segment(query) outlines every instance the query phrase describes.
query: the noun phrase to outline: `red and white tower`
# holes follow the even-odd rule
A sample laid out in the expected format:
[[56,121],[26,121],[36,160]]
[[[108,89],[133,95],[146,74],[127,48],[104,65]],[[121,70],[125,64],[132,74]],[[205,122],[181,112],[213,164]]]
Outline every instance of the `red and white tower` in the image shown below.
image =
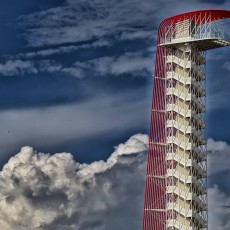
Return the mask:
[[195,230],[208,229],[207,210],[207,185],[206,181],[207,173],[207,163],[206,142],[204,133],[205,127],[205,81],[206,77],[205,72],[206,57],[205,54],[207,50],[218,48],[230,45],[230,42],[225,38],[224,29],[224,18],[230,18],[230,10],[204,10],[186,13],[165,19],[159,26],[157,43],[157,47],[155,64],[153,94],[150,132],[148,158],[146,175],[145,198],[142,230]]

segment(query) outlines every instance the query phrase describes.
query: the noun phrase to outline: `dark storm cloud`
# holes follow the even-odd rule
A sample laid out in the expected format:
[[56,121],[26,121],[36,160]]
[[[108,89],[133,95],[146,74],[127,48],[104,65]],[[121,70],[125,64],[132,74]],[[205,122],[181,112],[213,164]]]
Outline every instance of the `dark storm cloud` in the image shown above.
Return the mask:
[[[68,153],[60,153],[53,155],[40,153],[29,147],[22,148],[20,152],[9,160],[0,173],[0,221],[1,227],[5,230],[9,230],[17,228],[19,230],[32,230],[36,229],[51,230],[55,229],[60,230],[69,230],[73,229],[84,230],[118,230],[137,230],[141,228],[141,222],[143,206],[144,184],[148,139],[148,135],[138,134],[133,136],[126,142],[117,146],[111,156],[105,161],[96,161],[90,164],[81,164],[73,160],[73,156]],[[209,191],[209,229],[214,230],[219,229],[228,230],[229,226],[229,217],[230,195],[220,190],[216,184]],[[210,162],[215,161],[218,154],[223,151],[230,155],[230,146],[223,142],[216,142],[209,140],[208,144]],[[217,169],[210,168],[208,173],[215,173],[223,171],[217,164]],[[226,157],[220,157],[219,162],[225,163]],[[222,179],[227,181],[230,179],[225,175]]]

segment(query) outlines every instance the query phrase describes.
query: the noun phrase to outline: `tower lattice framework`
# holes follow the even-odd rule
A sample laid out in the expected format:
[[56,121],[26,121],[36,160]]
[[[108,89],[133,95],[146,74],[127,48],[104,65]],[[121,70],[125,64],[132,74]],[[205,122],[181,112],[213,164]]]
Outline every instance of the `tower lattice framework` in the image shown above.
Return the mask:
[[230,18],[230,11],[226,10],[203,10],[201,11],[189,12],[166,19],[160,24],[158,32],[157,46],[155,66],[151,120],[146,178],[144,210],[142,228],[144,230],[195,230],[208,229],[208,217],[207,212],[208,208],[207,195],[207,158],[205,132],[205,112],[206,108],[205,103],[206,92],[205,87],[206,73],[206,51],[212,49],[218,48],[230,45],[230,43],[224,32],[224,18]]

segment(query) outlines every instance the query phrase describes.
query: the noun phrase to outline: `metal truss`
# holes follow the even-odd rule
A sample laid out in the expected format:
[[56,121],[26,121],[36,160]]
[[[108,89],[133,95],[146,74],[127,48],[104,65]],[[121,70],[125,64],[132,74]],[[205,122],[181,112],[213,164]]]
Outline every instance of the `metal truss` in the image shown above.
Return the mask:
[[207,197],[207,155],[205,135],[205,101],[206,96],[205,84],[206,76],[205,72],[206,68],[206,50],[230,45],[229,41],[224,40],[223,18],[230,17],[230,11],[214,11],[210,10],[187,13],[164,20],[159,27],[158,34],[152,106],[149,145],[148,157],[146,175],[145,198],[143,221],[142,230],[204,230],[208,229],[208,217],[207,212],[208,208]]

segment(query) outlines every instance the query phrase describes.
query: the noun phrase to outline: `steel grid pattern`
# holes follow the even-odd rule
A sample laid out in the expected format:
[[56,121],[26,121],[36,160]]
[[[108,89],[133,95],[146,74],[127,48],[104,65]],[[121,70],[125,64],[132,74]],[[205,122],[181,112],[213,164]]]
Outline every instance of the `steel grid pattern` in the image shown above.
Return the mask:
[[[156,58],[154,69],[154,80],[149,145],[146,175],[145,197],[142,230],[199,230],[208,228],[207,213],[207,191],[206,187],[207,165],[206,144],[204,131],[205,129],[205,65],[206,62],[205,51],[211,49],[229,45],[225,38],[223,23],[222,18],[230,18],[230,11],[220,10],[208,10],[202,11],[191,12],[165,19],[160,25],[158,31]],[[201,43],[207,38],[206,44]]]

